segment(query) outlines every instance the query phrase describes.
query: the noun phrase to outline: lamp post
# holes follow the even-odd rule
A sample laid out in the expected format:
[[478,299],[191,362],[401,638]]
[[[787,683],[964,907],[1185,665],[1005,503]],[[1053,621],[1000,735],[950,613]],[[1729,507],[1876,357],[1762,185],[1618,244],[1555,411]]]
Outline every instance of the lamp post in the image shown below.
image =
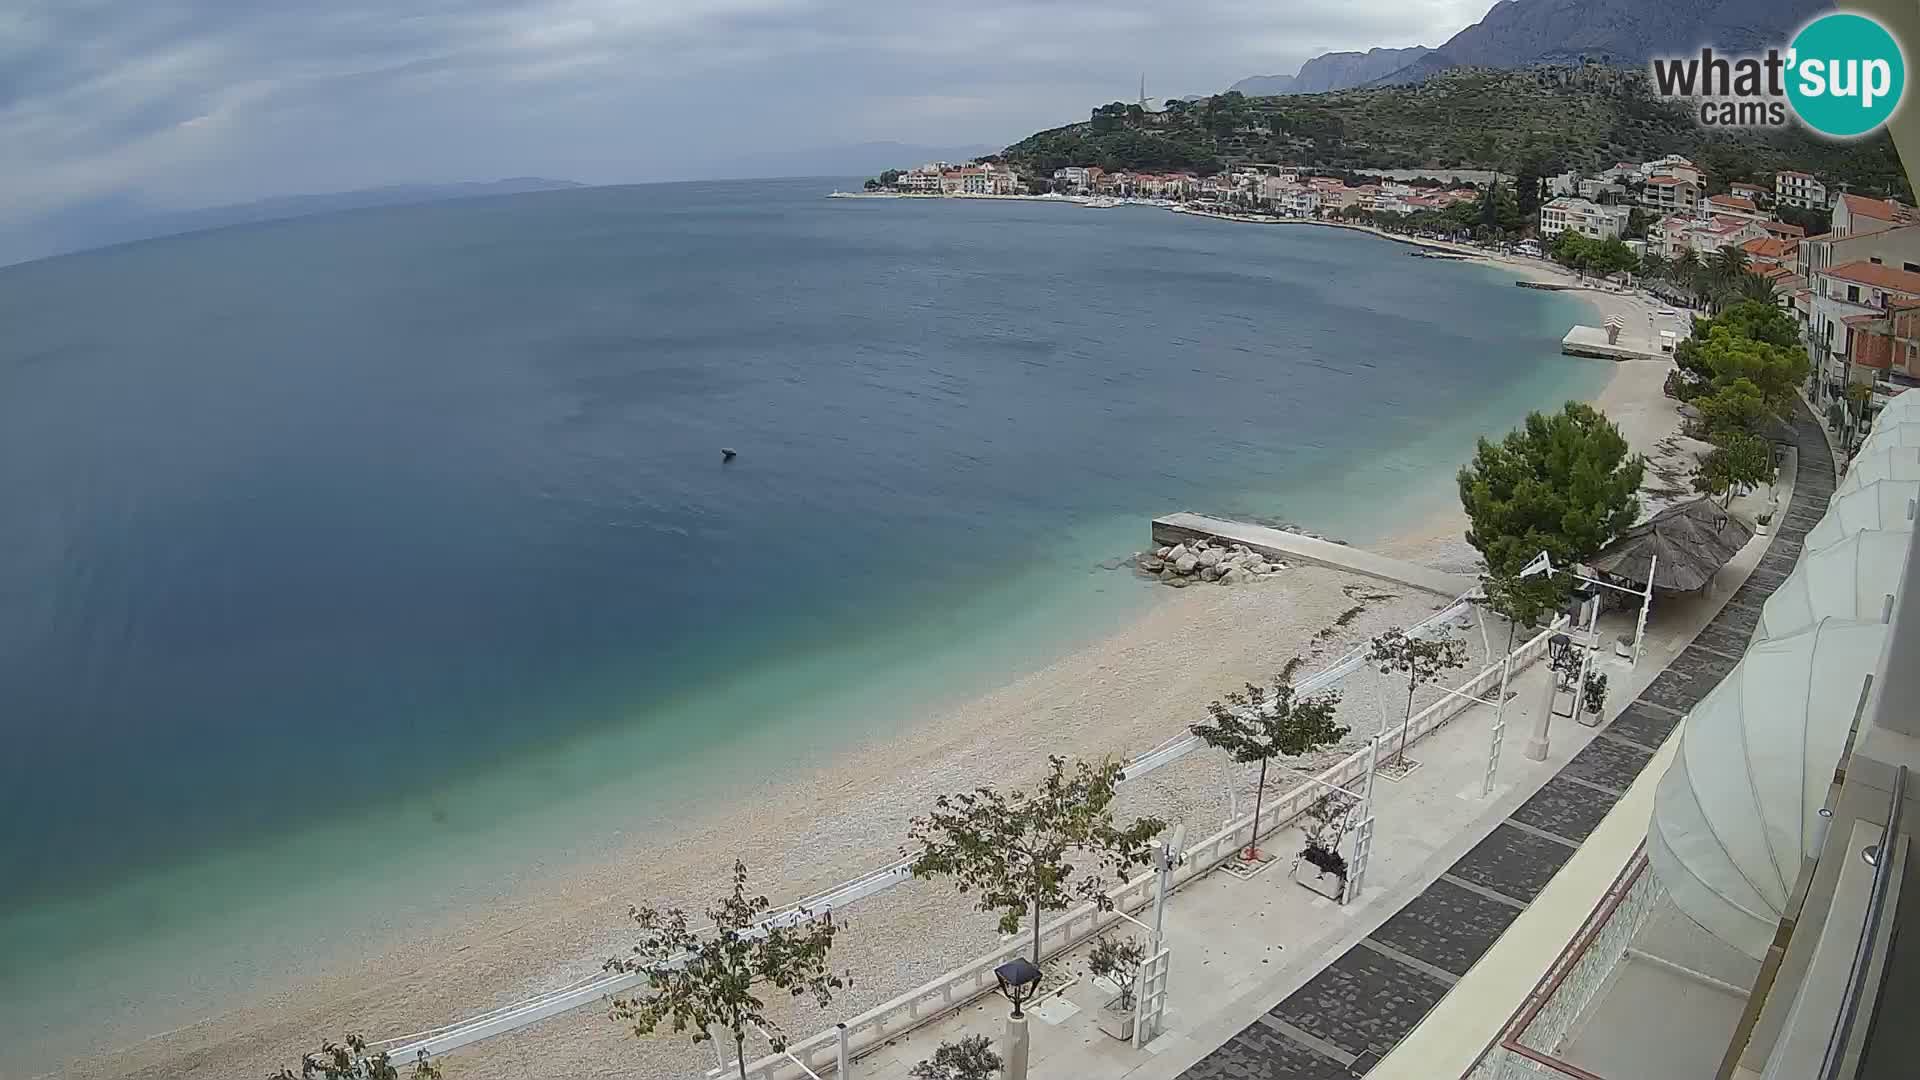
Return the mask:
[[995,968],[998,990],[1012,1005],[1005,1031],[1004,1080],[1026,1080],[1029,1060],[1029,1033],[1026,1019],[1021,1006],[1037,992],[1042,976],[1041,969],[1023,957],[1017,957]]
[[1566,633],[1556,633],[1548,639],[1549,672],[1546,681],[1546,691],[1531,735],[1524,750],[1525,756],[1532,760],[1543,761],[1547,759],[1550,747],[1550,726],[1561,675],[1572,658],[1572,639]]

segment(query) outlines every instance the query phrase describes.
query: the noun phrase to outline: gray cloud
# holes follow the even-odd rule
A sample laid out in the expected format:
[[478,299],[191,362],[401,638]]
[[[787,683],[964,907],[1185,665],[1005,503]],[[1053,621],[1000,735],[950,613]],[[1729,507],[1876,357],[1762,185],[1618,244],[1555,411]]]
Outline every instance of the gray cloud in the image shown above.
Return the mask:
[[1036,128],[1079,119],[1091,105],[1126,96],[1143,70],[1155,93],[1215,91],[1241,76],[1284,71],[1323,49],[1438,42],[1479,16],[1486,0],[1290,0],[1255,9],[1243,0],[1036,0],[924,6],[889,0],[147,0],[19,0],[0,12],[0,231],[100,199],[173,207],[381,183],[545,174],[603,183],[700,176],[747,151],[782,151],[880,139],[929,144],[1003,143]]

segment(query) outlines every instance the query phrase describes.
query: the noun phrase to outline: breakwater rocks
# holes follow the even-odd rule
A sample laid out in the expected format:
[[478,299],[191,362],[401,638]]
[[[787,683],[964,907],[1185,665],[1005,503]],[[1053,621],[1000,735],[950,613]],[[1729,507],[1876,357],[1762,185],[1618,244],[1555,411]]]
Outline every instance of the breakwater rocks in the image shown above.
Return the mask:
[[1222,585],[1238,585],[1272,579],[1287,567],[1284,562],[1270,561],[1266,555],[1249,550],[1245,545],[1229,545],[1200,539],[1138,555],[1134,559],[1137,569],[1172,587],[1182,588],[1199,583],[1216,583]]

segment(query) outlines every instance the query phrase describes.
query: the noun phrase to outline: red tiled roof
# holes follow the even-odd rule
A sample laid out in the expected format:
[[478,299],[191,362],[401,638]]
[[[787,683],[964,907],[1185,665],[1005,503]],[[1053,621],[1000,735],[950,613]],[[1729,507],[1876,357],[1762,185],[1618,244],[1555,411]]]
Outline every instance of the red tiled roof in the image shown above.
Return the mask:
[[1808,242],[1827,241],[1834,239],[1834,234],[1829,231],[1824,233],[1802,237],[1801,239]]
[[1741,245],[1741,249],[1755,257],[1777,259],[1794,252],[1797,246],[1789,241],[1770,236],[1750,239]]
[[1668,186],[1677,185],[1683,182],[1680,178],[1668,176],[1656,176],[1646,181],[1647,185],[1662,186]]
[[1885,290],[1902,292],[1920,297],[1920,274],[1875,263],[1865,260],[1857,260],[1821,271],[1827,276],[1868,285]]
[[1852,194],[1843,194],[1842,199],[1849,213],[1889,222],[1899,220],[1901,216],[1899,208],[1890,202]]
[[1728,207],[1736,210],[1751,211],[1757,211],[1757,206],[1749,200],[1731,195],[1717,195],[1709,197],[1707,201],[1710,207]]
[[1804,172],[1792,170],[1782,170],[1775,175],[1779,176],[1812,179],[1811,175]]
[[1789,223],[1774,221],[1768,221],[1761,223],[1769,232],[1782,237],[1797,239],[1805,237],[1805,231],[1803,227]]

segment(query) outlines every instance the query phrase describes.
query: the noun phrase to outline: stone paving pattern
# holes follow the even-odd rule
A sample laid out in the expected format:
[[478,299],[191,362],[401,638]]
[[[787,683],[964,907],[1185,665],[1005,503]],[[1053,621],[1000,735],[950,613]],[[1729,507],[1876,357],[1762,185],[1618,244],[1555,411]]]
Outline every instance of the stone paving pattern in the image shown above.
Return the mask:
[[[1673,663],[1509,819],[1527,829],[1504,822],[1430,887],[1379,927],[1368,940],[1438,969],[1463,976],[1550,879],[1620,797],[1601,788],[1624,792],[1683,716],[1732,669],[1758,621],[1760,606],[1784,578],[1803,547],[1804,535],[1824,514],[1835,486],[1832,452],[1810,411],[1796,401],[1794,430],[1798,453],[1792,500],[1754,573]],[[1434,976],[1360,943],[1182,1075],[1182,1080],[1342,1080],[1365,1075],[1366,1065],[1349,1065],[1277,1028],[1275,1020],[1370,1063],[1391,1050],[1444,995],[1448,986]],[[1457,883],[1452,877],[1513,901],[1510,905]],[[1533,834],[1528,828],[1565,839],[1566,845]]]

